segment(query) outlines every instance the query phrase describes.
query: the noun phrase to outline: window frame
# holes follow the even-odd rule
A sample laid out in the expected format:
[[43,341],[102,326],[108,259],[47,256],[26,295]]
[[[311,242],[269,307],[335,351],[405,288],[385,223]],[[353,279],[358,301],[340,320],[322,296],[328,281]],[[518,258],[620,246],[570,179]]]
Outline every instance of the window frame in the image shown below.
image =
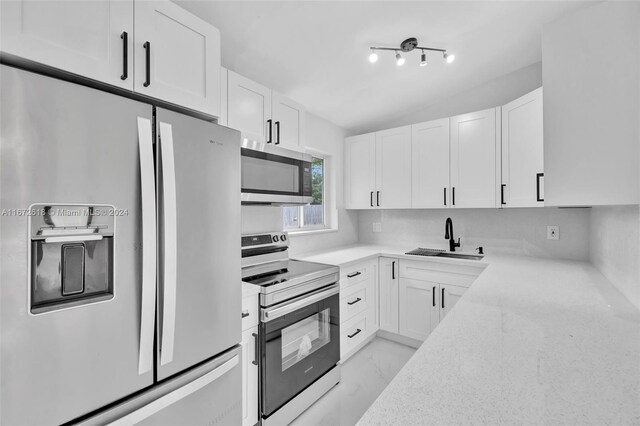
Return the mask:
[[322,191],[322,199],[323,223],[319,225],[304,225],[300,226],[300,223],[304,224],[304,205],[295,206],[298,210],[298,226],[294,227],[284,227],[284,209],[282,210],[283,230],[291,234],[325,230],[330,228],[327,215],[327,187],[328,189],[327,180],[327,165],[329,156],[322,153],[316,152],[310,152],[310,153],[313,159],[318,159],[322,160],[322,170],[323,174]]

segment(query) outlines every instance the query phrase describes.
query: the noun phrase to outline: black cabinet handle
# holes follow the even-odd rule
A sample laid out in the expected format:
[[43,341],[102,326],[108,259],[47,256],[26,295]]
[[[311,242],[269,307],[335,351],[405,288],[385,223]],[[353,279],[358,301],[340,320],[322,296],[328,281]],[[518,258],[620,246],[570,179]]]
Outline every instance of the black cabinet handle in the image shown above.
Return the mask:
[[446,188],[447,189],[445,186],[443,193],[444,191],[444,206],[448,205],[447,204]]
[[375,192],[371,191],[370,196],[370,204],[372,208],[374,206],[373,201],[373,195],[374,193]]
[[360,271],[350,274],[347,275],[348,278],[352,278],[356,276],[361,275],[361,272]]
[[455,206],[455,187],[452,187],[452,205]]
[[352,338],[361,332],[362,330],[358,328],[353,334],[349,335],[348,334],[348,338]]
[[501,205],[506,205],[506,202],[504,200],[504,190],[506,186],[506,184],[501,184]]
[[272,120],[270,119],[267,120],[268,128],[268,140],[265,142],[268,143],[272,143]]
[[540,178],[544,176],[544,173],[537,173],[536,176],[536,199],[538,202],[542,202],[545,200],[544,199],[540,197]]
[[280,144],[280,122],[278,121],[275,122],[276,132],[276,139],[275,144]]
[[125,30],[121,35],[121,39],[123,40],[123,72],[121,76],[121,80],[126,80],[128,77],[128,34]]
[[252,333],[252,335],[254,339],[254,349],[255,347],[254,359],[252,362],[253,365],[258,365],[258,363],[257,361],[259,356],[258,353],[259,346],[258,345],[258,334],[256,333]]
[[380,191],[376,191],[376,202],[377,206],[380,206]]
[[242,312],[241,316],[243,317],[241,318],[245,318],[249,316],[250,314],[247,312],[248,313]]
[[396,262],[394,260],[392,263],[392,279],[396,280],[395,279],[395,266]]
[[445,303],[444,298],[445,292],[445,288],[442,288],[441,301],[441,307],[444,308],[445,308]]
[[435,295],[436,291],[436,287],[434,286],[433,285],[432,292],[432,306],[435,307],[436,305]]
[[146,50],[145,54],[146,68],[146,72],[145,81],[143,84],[144,87],[148,87],[150,84],[150,69],[151,63],[150,65],[151,55],[151,47],[150,42],[146,41],[143,46]]
[[357,299],[351,302],[347,302],[348,305],[353,305],[357,303],[362,300],[361,298],[357,298]]

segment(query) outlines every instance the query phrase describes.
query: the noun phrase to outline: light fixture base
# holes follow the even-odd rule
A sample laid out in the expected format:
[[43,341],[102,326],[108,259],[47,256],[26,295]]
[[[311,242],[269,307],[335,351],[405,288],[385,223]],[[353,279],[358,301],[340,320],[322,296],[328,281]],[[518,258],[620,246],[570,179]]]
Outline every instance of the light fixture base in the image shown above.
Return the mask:
[[418,44],[418,42],[416,38],[412,37],[405,40],[400,44],[400,47],[403,52],[409,52],[416,48]]

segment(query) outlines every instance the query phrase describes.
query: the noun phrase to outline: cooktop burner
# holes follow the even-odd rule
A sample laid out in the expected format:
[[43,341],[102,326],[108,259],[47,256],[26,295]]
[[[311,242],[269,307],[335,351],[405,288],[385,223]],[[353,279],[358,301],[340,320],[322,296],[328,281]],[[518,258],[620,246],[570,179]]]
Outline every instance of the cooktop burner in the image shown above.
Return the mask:
[[265,287],[307,277],[311,278],[319,273],[323,275],[333,273],[334,266],[317,263],[290,259],[286,259],[253,266],[244,268],[242,272],[243,280],[245,282]]

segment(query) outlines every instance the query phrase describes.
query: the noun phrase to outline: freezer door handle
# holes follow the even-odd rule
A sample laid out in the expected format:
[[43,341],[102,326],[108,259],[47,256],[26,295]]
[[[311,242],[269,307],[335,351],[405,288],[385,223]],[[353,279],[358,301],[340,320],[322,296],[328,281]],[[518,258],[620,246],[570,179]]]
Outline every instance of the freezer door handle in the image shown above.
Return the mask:
[[174,344],[176,301],[177,261],[177,215],[176,192],[175,170],[172,129],[171,124],[159,122],[159,139],[161,160],[162,189],[163,201],[162,205],[163,215],[161,227],[163,235],[163,245],[162,250],[164,255],[163,276],[162,286],[163,290],[162,325],[160,365],[165,365],[173,361]]
[[142,281],[140,335],[139,364],[138,372],[139,376],[152,370],[153,364],[153,349],[155,314],[156,284],[156,256],[157,252],[156,229],[156,215],[155,182],[152,130],[152,121],[146,118],[138,117],[137,121],[138,127],[138,133],[140,168],[142,219]]
[[161,397],[131,413],[107,425],[111,426],[120,426],[136,424],[148,418],[169,406],[187,397],[213,382],[231,370],[239,364],[239,355],[236,355],[215,369],[182,387],[171,392]]

